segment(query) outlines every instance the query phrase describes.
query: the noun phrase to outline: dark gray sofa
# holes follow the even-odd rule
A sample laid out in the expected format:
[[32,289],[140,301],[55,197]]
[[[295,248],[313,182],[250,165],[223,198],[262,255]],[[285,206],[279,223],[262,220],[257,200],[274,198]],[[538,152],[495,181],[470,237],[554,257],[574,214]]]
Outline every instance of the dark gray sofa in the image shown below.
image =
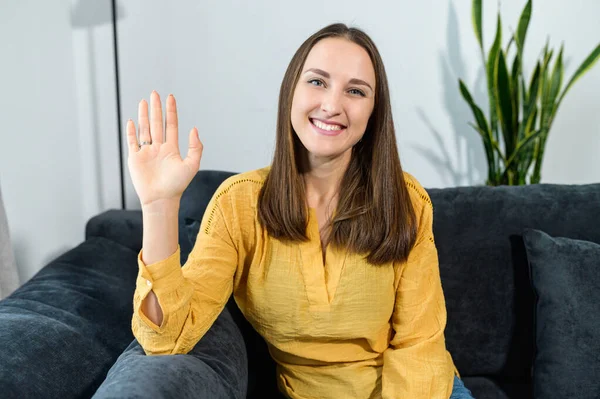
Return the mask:
[[[434,205],[434,232],[439,252],[441,275],[448,311],[447,344],[466,385],[478,399],[532,398],[532,360],[535,352],[534,335],[534,301],[522,233],[525,228],[536,228],[552,234],[600,243],[600,184],[592,185],[542,185],[518,187],[466,187],[428,190]],[[111,210],[90,219],[85,230],[85,241],[52,262],[0,304],[0,398],[88,398],[94,394],[119,356],[133,339],[130,327],[134,284],[137,271],[136,256],[142,244],[141,211]],[[275,391],[274,367],[264,344],[241,315],[234,302],[230,300],[219,322],[237,325],[240,344],[222,348],[248,358],[248,369],[234,370],[242,381],[233,383],[235,389],[247,389],[249,397],[271,397]],[[179,237],[183,263],[191,249],[205,208],[216,187],[232,173],[217,171],[200,171],[186,191],[181,202]],[[207,384],[218,384],[223,363],[206,355],[205,366],[218,372],[206,374]]]

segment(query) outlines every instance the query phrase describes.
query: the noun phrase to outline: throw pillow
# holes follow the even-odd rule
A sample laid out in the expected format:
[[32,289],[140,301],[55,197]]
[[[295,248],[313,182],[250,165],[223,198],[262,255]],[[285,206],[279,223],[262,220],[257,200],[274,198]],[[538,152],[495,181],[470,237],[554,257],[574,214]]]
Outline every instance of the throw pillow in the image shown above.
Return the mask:
[[600,244],[561,237],[553,237],[539,230],[527,229],[523,235],[529,263],[531,281],[536,296],[535,315],[535,343],[536,347],[533,365],[533,381],[534,397],[546,399],[561,398],[595,399],[600,398]]

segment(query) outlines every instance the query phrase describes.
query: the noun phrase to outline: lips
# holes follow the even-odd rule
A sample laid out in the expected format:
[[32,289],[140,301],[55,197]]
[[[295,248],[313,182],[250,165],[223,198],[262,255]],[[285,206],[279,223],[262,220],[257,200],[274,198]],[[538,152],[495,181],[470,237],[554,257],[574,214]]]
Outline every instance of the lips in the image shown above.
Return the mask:
[[320,134],[330,136],[334,136],[338,135],[343,132],[347,127],[337,122],[328,121],[324,121],[319,119],[313,118],[309,118],[311,125],[316,132]]

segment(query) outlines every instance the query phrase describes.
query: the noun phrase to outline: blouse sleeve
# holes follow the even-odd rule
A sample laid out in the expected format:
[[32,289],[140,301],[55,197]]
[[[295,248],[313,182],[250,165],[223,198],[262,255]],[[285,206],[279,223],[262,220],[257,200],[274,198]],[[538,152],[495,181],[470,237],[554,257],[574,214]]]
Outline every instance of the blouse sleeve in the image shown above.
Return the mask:
[[[231,215],[232,207],[226,196],[218,196],[218,189],[206,208],[195,245],[183,267],[180,263],[180,247],[168,258],[146,266],[142,261],[142,250],[138,255],[138,263],[139,269],[134,296],[134,311],[132,321],[132,332],[148,355],[175,354],[184,354],[189,352],[210,328],[226,304],[233,290],[233,282],[239,259],[236,244],[227,215]],[[163,320],[160,326],[153,323],[141,310],[141,303],[151,290],[155,293],[163,313]]]
[[448,399],[451,395],[455,370],[451,356],[446,350],[444,332],[447,317],[439,270],[438,258],[432,231],[433,209],[427,195],[423,202],[421,212],[416,216],[419,222],[417,242],[406,261],[400,269],[400,280],[397,286],[394,310],[392,317],[393,333],[389,347],[384,353],[382,384],[382,398]]

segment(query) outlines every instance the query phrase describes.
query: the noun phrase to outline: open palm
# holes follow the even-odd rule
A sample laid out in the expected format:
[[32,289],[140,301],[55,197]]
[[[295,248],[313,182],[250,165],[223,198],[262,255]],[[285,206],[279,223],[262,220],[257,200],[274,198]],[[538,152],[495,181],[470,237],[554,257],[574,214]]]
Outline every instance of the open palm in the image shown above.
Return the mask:
[[166,123],[163,124],[161,101],[157,92],[153,91],[150,98],[151,112],[151,120],[148,115],[148,104],[144,99],[139,103],[138,114],[139,142],[148,144],[139,145],[134,122],[130,119],[127,124],[127,136],[129,152],[128,159],[128,166],[133,184],[142,206],[149,205],[158,201],[167,200],[178,200],[199,169],[203,148],[196,128],[191,129],[189,136],[189,145],[187,157],[183,160],[180,154],[178,140],[178,119],[175,99],[171,94],[166,99]]

